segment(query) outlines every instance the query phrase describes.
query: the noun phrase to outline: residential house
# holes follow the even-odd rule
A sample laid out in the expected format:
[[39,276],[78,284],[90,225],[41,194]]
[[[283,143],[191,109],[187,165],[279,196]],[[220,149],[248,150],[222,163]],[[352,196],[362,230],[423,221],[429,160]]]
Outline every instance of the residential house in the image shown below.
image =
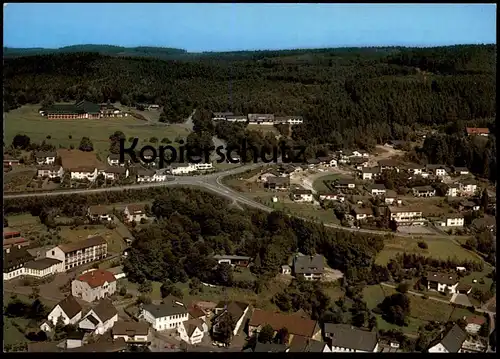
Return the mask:
[[369,153],[365,151],[361,150],[356,150],[352,151],[352,156],[357,157],[362,157],[367,158],[369,157]]
[[308,158],[306,161],[307,165],[309,168],[313,168],[321,164],[320,160],[316,158]]
[[372,180],[380,175],[380,168],[378,167],[363,167],[361,171],[361,175],[363,180]]
[[27,262],[24,266],[24,275],[33,277],[38,278],[42,278],[64,272],[64,264],[61,260],[50,258],[42,258]]
[[137,182],[162,182],[166,181],[167,177],[167,176],[163,170],[155,171],[147,169],[142,168],[138,168],[137,171],[137,179],[136,177]]
[[164,303],[159,305],[149,304],[143,306],[141,313],[141,318],[142,318],[152,325],[153,329],[159,331],[172,329],[176,329],[185,321],[189,320],[189,314],[186,307],[180,300],[170,298],[164,300]]
[[274,125],[275,120],[274,115],[275,114],[248,114],[248,120],[249,124],[271,125]]
[[364,157],[360,157],[356,156],[357,157],[350,157],[348,161],[349,164],[355,167],[355,169],[360,170],[361,172],[362,168],[367,167],[368,163],[368,159]]
[[57,153],[52,151],[48,152],[44,152],[40,151],[42,152],[36,152],[35,155],[36,161],[38,165],[54,165],[57,157]]
[[403,201],[397,199],[397,194],[395,191],[391,190],[386,190],[384,197],[384,203],[388,205],[393,205],[395,201],[398,205],[399,204]]
[[247,267],[250,263],[251,257],[246,256],[228,255],[214,255],[214,259],[217,260],[218,264],[226,263],[231,265],[232,266]]
[[282,264],[281,269],[282,267],[281,274],[287,275],[291,275],[292,274],[292,270],[290,266],[288,265],[283,265]]
[[327,353],[332,352],[327,343],[316,340],[309,339],[301,337],[295,337],[289,349],[289,352],[294,352],[317,353]]
[[123,114],[121,110],[115,107],[110,103],[105,103],[107,104],[101,104],[100,107],[101,117],[123,117]]
[[182,322],[180,326],[177,329],[178,332],[181,339],[182,340],[189,344],[193,345],[200,344],[205,334],[208,333],[208,328],[207,324],[203,321],[199,319],[189,319],[189,320]]
[[313,195],[311,190],[301,189],[296,189],[291,192],[291,194],[292,200],[296,202],[312,202],[313,200]]
[[183,175],[188,174],[194,172],[198,171],[197,170],[196,166],[193,164],[189,164],[181,163],[179,164],[175,163],[170,166],[172,170],[170,170],[172,175]]
[[131,160],[130,156],[127,154],[125,154],[123,163],[120,163],[120,154],[109,154],[107,158],[107,162],[109,166],[125,166],[125,164],[130,164]]
[[336,181],[335,185],[336,188],[341,188],[354,189],[356,186],[356,182],[354,179],[348,178],[342,178]]
[[275,190],[285,190],[289,188],[290,184],[290,178],[288,177],[268,177],[267,180],[264,185],[267,188]]
[[439,292],[448,293],[454,294],[457,293],[457,287],[459,283],[459,280],[457,275],[453,273],[447,273],[429,272],[426,278],[427,284],[427,289],[429,290],[433,289]]
[[459,284],[457,287],[457,295],[465,295],[467,298],[467,295],[471,293],[472,289],[472,286],[468,284],[463,283],[459,283]]
[[12,167],[16,166],[20,164],[20,160],[11,156],[8,154],[4,154],[3,162],[4,166]]
[[259,176],[258,180],[265,183],[267,182],[269,178],[280,177],[281,177],[281,175],[278,170],[272,169],[270,169],[265,171]]
[[413,175],[423,175],[424,170],[425,166],[418,164],[414,163],[410,163],[405,166],[408,172]]
[[468,211],[472,210],[473,211],[478,211],[480,208],[480,206],[474,202],[473,201],[465,200],[461,202],[460,202],[459,206],[460,210],[464,210]]
[[209,311],[205,312],[201,307],[194,303],[192,303],[188,308],[189,317],[192,319],[199,319],[207,323]]
[[123,279],[121,278],[126,278],[126,275],[123,269],[123,266],[115,266],[117,267],[113,267],[106,270],[110,272],[114,275],[114,276],[116,280]]
[[425,223],[425,219],[423,218],[422,211],[414,208],[410,208],[389,206],[388,209],[390,220],[394,220],[398,225],[422,225]]
[[338,165],[338,163],[336,159],[331,156],[324,156],[322,157],[318,157],[318,159],[321,165],[327,166],[330,167],[337,167]]
[[381,196],[385,195],[386,191],[386,188],[384,184],[374,184],[369,187],[370,192],[372,196]]
[[235,115],[231,112],[213,112],[212,115],[212,120],[217,121],[221,120],[224,121],[225,121],[227,117],[232,116],[234,116]]
[[319,195],[319,199],[323,201],[335,201],[344,202],[345,200],[345,196],[342,194],[328,193],[324,193]]
[[478,187],[476,181],[472,179],[466,179],[461,181],[460,180],[459,186],[460,184],[460,194],[464,196],[473,196],[476,192]]
[[284,124],[295,125],[302,124],[303,122],[303,117],[301,116],[295,115],[291,115],[293,116],[289,116],[275,117],[274,122],[276,124]]
[[70,295],[58,303],[51,311],[48,316],[48,321],[55,327],[60,317],[64,325],[72,324],[76,324],[81,319],[82,315],[82,307],[75,298],[71,295]]
[[303,255],[298,255],[294,257],[293,270],[293,274],[297,277],[302,277],[307,280],[319,280],[323,277],[324,271],[324,266],[325,260],[324,256],[320,255],[309,256]]
[[92,302],[109,296],[116,292],[117,288],[116,280],[114,274],[108,271],[98,269],[94,269],[81,275],[76,279],[72,281],[72,292],[73,296],[78,297],[87,302]]
[[436,190],[431,186],[418,186],[412,188],[413,195],[416,197],[432,197],[436,195]]
[[428,164],[426,167],[429,174],[433,175],[437,177],[443,177],[447,175],[450,171],[450,169],[446,166],[439,164]]
[[142,219],[147,219],[147,215],[145,209],[145,205],[143,204],[130,204],[125,207],[124,211],[124,215],[125,219],[128,222],[132,222],[134,221],[139,224]]
[[330,346],[332,352],[350,352],[373,353],[378,351],[379,345],[379,340],[376,332],[359,329],[347,324],[342,324],[324,323],[324,333],[325,339]]
[[100,172],[98,173],[102,173],[105,179],[108,180],[117,180],[121,177],[128,178],[129,174],[129,170],[127,168],[123,167],[115,166],[111,166],[106,169],[98,171]]
[[213,324],[212,328],[214,333],[217,334],[219,330],[220,321],[224,318],[224,316],[230,314],[235,324],[235,327],[233,331],[233,335],[237,335],[244,326],[244,321],[251,307],[246,303],[235,301],[228,302],[224,301],[220,301],[216,306],[214,310],[215,316],[213,320]]
[[10,280],[16,278],[25,274],[25,270],[24,266],[29,262],[33,260],[33,256],[24,248],[20,246],[13,246],[3,250],[3,281]]
[[45,257],[58,259],[63,261],[65,270],[67,270],[78,266],[100,260],[107,257],[107,243],[105,239],[100,236],[94,236],[81,241],[67,244],[62,244],[47,251]]
[[338,160],[338,162],[344,164],[348,162],[350,157],[353,156],[352,151],[347,150],[345,151],[340,151],[336,152],[336,156]]
[[58,178],[62,178],[64,174],[64,170],[62,166],[56,165],[43,165],[37,168],[37,177],[42,178],[51,178],[49,179]]
[[461,329],[456,323],[444,336],[431,344],[428,350],[429,353],[459,353],[463,352],[462,347],[467,338],[467,333]]
[[239,122],[241,123],[246,122],[248,121],[248,117],[243,115],[229,115],[224,119],[228,122]]
[[107,207],[99,205],[94,205],[96,206],[90,206],[87,211],[87,215],[91,221],[98,221],[96,222],[105,221],[112,221],[112,211],[107,208]]
[[464,225],[464,217],[460,215],[449,215],[436,221],[436,225],[443,227],[463,227]]
[[488,137],[490,132],[488,128],[471,128],[467,127],[466,130],[467,135],[470,136],[477,136],[475,135],[481,136]]
[[248,329],[249,337],[259,332],[264,326],[269,325],[273,328],[275,334],[283,328],[287,328],[289,335],[289,342],[293,344],[294,340],[303,338],[321,341],[321,329],[317,321],[306,318],[301,314],[285,314],[262,310],[260,309],[254,309],[248,324]]
[[355,219],[359,221],[369,219],[367,218],[372,218],[374,217],[373,213],[373,209],[370,207],[354,207],[352,211],[353,215],[354,215]]
[[458,185],[460,184],[449,184],[448,183],[447,188],[446,196],[451,197],[455,197],[458,195],[460,186]]
[[78,324],[79,329],[83,331],[101,335],[111,329],[118,320],[118,312],[109,299],[103,299],[99,301],[96,307],[92,308],[86,315]]
[[486,323],[486,319],[484,316],[480,316],[474,315],[475,316],[470,316],[465,319],[467,323],[467,325],[465,329],[467,333],[471,334],[476,335],[478,334],[482,326]]
[[139,344],[148,345],[150,342],[150,329],[149,324],[145,322],[141,322],[129,321],[118,320],[115,324],[112,329],[112,334],[113,340],[122,339],[128,344]]
[[392,170],[399,172],[399,168],[400,166],[399,162],[391,159],[386,159],[378,161],[378,165],[379,165],[381,171]]
[[97,179],[98,173],[98,169],[94,167],[79,167],[75,168],[71,168],[69,169],[70,175],[72,180],[87,180],[91,182],[93,182]]
[[467,167],[453,167],[453,171],[455,175],[469,175],[470,173]]

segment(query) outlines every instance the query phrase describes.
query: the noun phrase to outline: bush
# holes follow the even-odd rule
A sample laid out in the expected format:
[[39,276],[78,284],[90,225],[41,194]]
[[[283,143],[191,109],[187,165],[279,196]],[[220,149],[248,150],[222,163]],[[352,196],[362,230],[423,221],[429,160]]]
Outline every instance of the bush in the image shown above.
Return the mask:
[[418,243],[418,247],[422,249],[428,249],[428,245],[427,243],[423,241],[419,241]]
[[397,291],[404,294],[405,293],[407,293],[410,288],[410,285],[404,281],[397,286]]
[[427,294],[425,294],[421,297],[424,299],[429,299],[429,295]]
[[119,295],[121,296],[125,296],[127,295],[127,291],[126,287],[121,287],[119,291]]

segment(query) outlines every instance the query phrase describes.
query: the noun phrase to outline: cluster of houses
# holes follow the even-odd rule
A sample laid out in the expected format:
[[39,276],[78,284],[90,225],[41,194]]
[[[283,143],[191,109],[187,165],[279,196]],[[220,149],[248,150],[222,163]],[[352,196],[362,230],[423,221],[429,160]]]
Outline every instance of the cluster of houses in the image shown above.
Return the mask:
[[96,119],[114,117],[121,117],[129,115],[123,112],[109,103],[103,104],[97,104],[84,100],[71,104],[56,104],[39,110],[40,115],[47,117],[49,119]]
[[212,120],[217,121],[236,122],[261,125],[273,125],[282,124],[297,125],[303,123],[303,116],[284,116],[280,117],[273,114],[249,114],[245,116],[243,115],[236,115],[231,112],[212,112]]

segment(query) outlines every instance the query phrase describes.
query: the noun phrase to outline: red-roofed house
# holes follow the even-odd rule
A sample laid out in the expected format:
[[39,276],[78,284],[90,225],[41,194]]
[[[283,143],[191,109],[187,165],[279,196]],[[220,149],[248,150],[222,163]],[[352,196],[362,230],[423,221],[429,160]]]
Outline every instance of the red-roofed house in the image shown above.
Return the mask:
[[114,274],[108,271],[98,269],[96,270],[92,270],[81,275],[72,282],[72,292],[73,296],[78,297],[88,302],[92,302],[113,294],[116,290],[116,280]]
[[478,334],[478,331],[479,333],[481,327],[486,321],[485,317],[481,316],[471,316],[467,318],[466,319],[467,325],[465,329],[469,334]]
[[487,128],[466,128],[466,133],[467,131],[468,136],[472,136],[476,135],[485,136],[485,137],[489,136],[489,129]]

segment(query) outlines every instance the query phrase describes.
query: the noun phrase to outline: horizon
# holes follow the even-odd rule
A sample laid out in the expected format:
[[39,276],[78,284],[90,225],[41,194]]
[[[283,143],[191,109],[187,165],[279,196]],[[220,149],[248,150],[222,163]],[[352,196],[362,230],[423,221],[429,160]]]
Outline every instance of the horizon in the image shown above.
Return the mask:
[[[300,49],[391,47],[434,47],[460,45],[496,44],[496,4],[247,4],[220,3],[216,4],[158,4],[152,3],[140,4],[60,4],[10,3],[8,7],[4,7],[4,47],[57,49],[65,46],[100,45],[131,47],[160,47],[182,49],[190,53],[214,52],[261,51],[293,50]],[[82,27],[81,17],[93,18]]]

